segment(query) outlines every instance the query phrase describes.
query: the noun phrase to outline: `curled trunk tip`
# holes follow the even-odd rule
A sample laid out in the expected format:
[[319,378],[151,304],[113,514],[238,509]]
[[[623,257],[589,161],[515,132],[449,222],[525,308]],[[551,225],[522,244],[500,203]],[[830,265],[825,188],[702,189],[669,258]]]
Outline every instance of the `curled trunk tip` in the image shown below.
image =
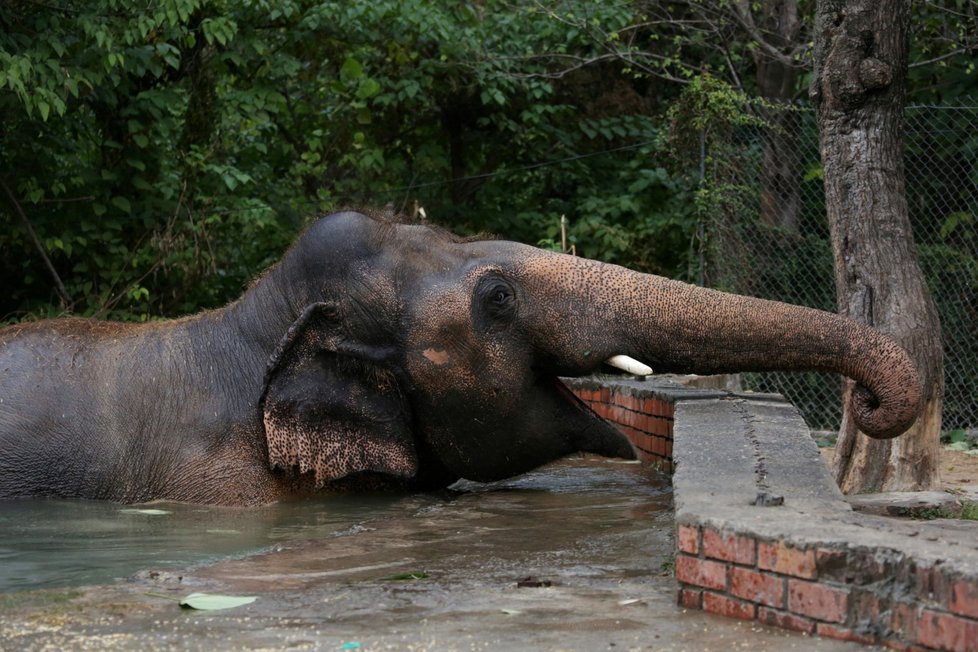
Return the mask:
[[858,382],[852,396],[852,407],[854,420],[860,431],[875,439],[890,439],[898,436],[910,428],[919,415],[922,407],[922,394],[920,380],[914,364],[907,353],[895,343],[890,342],[891,346],[886,356],[898,372],[880,374],[876,383],[866,383]]

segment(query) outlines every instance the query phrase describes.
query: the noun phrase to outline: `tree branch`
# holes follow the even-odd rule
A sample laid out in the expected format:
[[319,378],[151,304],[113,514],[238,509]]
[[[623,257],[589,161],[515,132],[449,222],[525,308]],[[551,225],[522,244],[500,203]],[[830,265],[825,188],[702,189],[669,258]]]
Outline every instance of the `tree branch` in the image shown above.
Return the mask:
[[62,303],[62,310],[70,310],[72,302],[62,281],[46,252],[44,247],[33,228],[25,212],[12,191],[3,179],[0,179],[0,183],[14,209],[21,221],[28,235],[43,261],[54,281],[56,290]]

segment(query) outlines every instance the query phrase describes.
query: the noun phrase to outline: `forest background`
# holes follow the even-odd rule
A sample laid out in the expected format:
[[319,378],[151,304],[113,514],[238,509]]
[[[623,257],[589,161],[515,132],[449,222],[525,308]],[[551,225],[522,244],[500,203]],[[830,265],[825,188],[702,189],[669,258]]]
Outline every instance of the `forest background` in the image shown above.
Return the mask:
[[[835,310],[824,207],[803,197],[804,184],[820,184],[818,152],[788,165],[774,154],[802,151],[815,3],[802,0],[627,2],[521,0],[340,2],[237,0],[6,0],[0,9],[0,323],[71,313],[131,321],[176,316],[228,302],[278,257],[310,219],[341,207],[387,207],[412,216],[422,206],[428,219],[460,233],[484,232],[552,248],[561,248],[560,217],[567,216],[568,243],[577,254],[675,278]],[[914,3],[907,104],[930,107],[976,106],[978,19],[974,0]],[[934,297],[952,275],[956,293],[972,297],[941,312],[947,331],[959,338],[978,324],[978,240],[974,204],[950,204],[917,240]],[[940,156],[949,176],[914,196],[927,205],[978,184],[978,122],[951,134]],[[948,388],[978,397],[978,347],[972,346],[958,365],[967,371]],[[772,247],[761,256],[783,263],[756,273],[739,254],[748,234]],[[784,292],[815,267],[803,294]],[[974,426],[974,401],[956,424]],[[755,179],[742,179],[749,158],[757,164]]]

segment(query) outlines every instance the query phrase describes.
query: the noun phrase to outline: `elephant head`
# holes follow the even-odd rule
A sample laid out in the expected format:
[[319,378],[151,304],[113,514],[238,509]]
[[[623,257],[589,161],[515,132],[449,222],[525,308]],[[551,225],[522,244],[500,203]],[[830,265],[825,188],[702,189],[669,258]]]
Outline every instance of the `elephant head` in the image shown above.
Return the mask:
[[504,241],[461,239],[428,226],[391,223],[355,213],[341,213],[317,221],[261,283],[277,291],[292,324],[273,355],[260,404],[270,465],[314,474],[318,486],[364,470],[416,479],[423,484],[444,484],[460,477],[484,481],[512,476],[578,450],[628,458],[634,454],[624,437],[591,412],[562,385],[558,378],[598,372],[612,356],[628,355],[661,372],[711,373],[778,370],[830,370],[850,376],[858,385],[855,419],[862,431],[875,438],[893,438],[912,424],[920,405],[919,381],[910,358],[899,346],[876,331],[836,315],[797,306],[727,294],[605,264]]

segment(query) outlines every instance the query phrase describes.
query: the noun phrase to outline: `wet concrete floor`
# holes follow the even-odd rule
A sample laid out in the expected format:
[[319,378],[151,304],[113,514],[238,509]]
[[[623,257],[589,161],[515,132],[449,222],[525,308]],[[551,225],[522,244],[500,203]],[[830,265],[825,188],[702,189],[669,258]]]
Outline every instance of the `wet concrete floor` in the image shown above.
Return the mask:
[[[166,649],[303,650],[852,650],[860,647],[677,608],[671,570],[674,531],[669,485],[643,467],[594,459],[565,461],[503,484],[463,486],[463,493],[404,497],[387,504],[374,519],[368,514],[352,525],[310,541],[285,543],[270,552],[183,570],[144,570],[127,580],[106,585],[0,593],[0,650]],[[182,610],[175,601],[192,592],[258,596],[253,604],[222,611]]]

